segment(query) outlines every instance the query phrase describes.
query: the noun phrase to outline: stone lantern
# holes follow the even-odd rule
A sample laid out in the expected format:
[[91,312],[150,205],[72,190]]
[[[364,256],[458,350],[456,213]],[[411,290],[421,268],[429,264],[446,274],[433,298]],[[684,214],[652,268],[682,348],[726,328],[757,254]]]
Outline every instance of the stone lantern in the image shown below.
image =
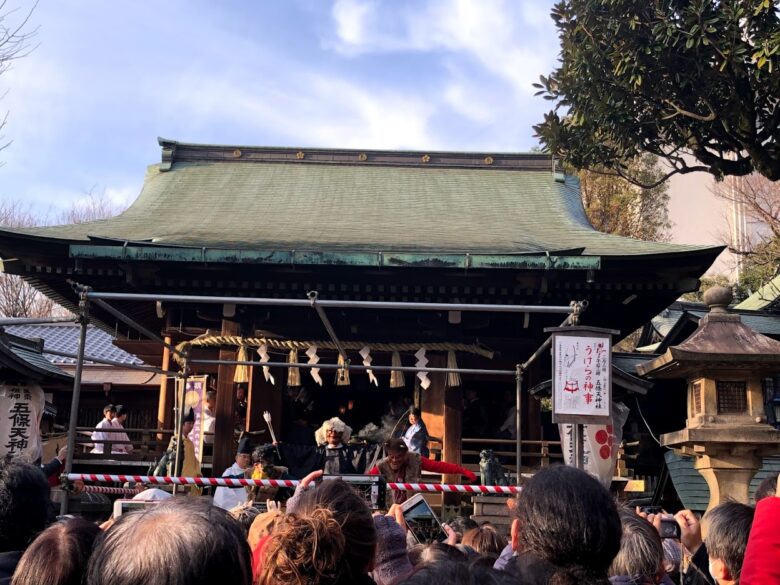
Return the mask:
[[704,301],[710,308],[709,314],[702,317],[695,332],[680,345],[669,347],[666,353],[653,360],[637,366],[638,373],[649,378],[685,378],[687,382],[687,421],[684,429],[660,436],[662,444],[695,458],[695,467],[705,479],[710,489],[709,509],[729,499],[749,503],[749,482],[761,466],[763,456],[780,452],[780,432],[766,422],[762,378],[780,371],[780,343],[756,332],[743,324],[739,315],[727,313],[727,308],[732,300],[731,290],[723,287],[712,287],[705,292]]

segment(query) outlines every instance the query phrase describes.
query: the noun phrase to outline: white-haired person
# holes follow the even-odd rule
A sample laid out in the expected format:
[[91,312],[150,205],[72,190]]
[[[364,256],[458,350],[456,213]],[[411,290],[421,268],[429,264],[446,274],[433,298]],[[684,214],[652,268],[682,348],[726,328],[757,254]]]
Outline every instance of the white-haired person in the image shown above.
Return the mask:
[[357,461],[365,456],[362,449],[357,451],[348,445],[353,429],[336,416],[325,421],[315,432],[315,440],[318,446],[317,451],[318,456],[316,468],[322,469],[326,475],[359,474],[358,467],[365,467]]

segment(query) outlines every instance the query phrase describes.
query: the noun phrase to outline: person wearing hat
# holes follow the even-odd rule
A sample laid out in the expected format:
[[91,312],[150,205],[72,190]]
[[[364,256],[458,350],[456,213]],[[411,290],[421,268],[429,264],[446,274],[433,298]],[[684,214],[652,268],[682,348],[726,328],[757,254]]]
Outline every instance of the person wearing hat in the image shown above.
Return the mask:
[[409,412],[408,421],[408,425],[403,434],[402,438],[406,444],[410,452],[419,454],[425,457],[429,457],[429,451],[428,446],[429,436],[426,426],[421,417],[421,409],[417,407],[412,407]]
[[[156,468],[155,475],[162,475],[174,476],[178,450],[180,469],[180,476],[187,477],[200,477],[200,466],[195,454],[194,444],[188,437],[194,426],[195,419],[194,410],[190,407],[181,421],[180,434],[180,442],[176,436],[172,436],[167,449]],[[196,486],[190,486],[189,493],[194,494],[200,492]]]
[[[442,461],[435,461],[410,451],[402,438],[391,438],[384,445],[387,456],[380,460],[367,474],[374,475],[382,475],[388,483],[419,483],[422,471],[445,474],[458,474],[465,475],[469,481],[473,481],[477,478],[473,472],[459,465]],[[388,509],[393,503],[402,504],[408,497],[408,492],[397,490],[387,490],[387,505]]]
[[[241,479],[246,477],[247,472],[251,469],[252,457],[252,451],[249,439],[247,436],[240,438],[234,464],[225,470],[222,474],[222,478]],[[247,499],[247,491],[245,487],[218,487],[215,491],[213,499],[213,504],[226,510],[229,510],[237,506],[245,503]]]
[[105,445],[107,444],[102,441],[110,441],[114,439],[114,433],[111,432],[112,426],[111,422],[116,413],[116,409],[113,404],[109,404],[103,407],[104,418],[96,425],[96,430],[92,433],[91,438],[94,441],[101,441],[95,443],[91,452],[94,454],[103,454]]

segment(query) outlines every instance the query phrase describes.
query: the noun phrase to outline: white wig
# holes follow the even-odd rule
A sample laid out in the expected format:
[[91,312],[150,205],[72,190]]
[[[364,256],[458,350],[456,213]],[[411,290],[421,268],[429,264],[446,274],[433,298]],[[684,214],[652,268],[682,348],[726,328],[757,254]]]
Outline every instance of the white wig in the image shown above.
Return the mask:
[[326,444],[327,440],[326,435],[328,430],[332,429],[338,432],[342,433],[342,443],[346,444],[350,440],[352,429],[336,416],[330,419],[325,421],[320,428],[315,431],[315,440],[318,445]]

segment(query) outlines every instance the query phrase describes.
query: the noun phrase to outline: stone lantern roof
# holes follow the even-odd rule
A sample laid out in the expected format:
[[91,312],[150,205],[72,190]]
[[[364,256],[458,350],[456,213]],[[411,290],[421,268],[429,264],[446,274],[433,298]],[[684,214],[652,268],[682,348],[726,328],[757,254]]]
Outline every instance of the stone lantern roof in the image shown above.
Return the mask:
[[740,315],[727,313],[727,308],[733,299],[732,291],[724,287],[713,287],[704,292],[704,301],[710,308],[710,313],[702,318],[695,332],[686,340],[678,345],[670,347],[664,354],[650,361],[637,365],[636,369],[640,375],[650,378],[683,378],[702,370],[733,369],[749,368],[753,371],[780,371],[780,341],[774,340],[751,329],[742,322]]

